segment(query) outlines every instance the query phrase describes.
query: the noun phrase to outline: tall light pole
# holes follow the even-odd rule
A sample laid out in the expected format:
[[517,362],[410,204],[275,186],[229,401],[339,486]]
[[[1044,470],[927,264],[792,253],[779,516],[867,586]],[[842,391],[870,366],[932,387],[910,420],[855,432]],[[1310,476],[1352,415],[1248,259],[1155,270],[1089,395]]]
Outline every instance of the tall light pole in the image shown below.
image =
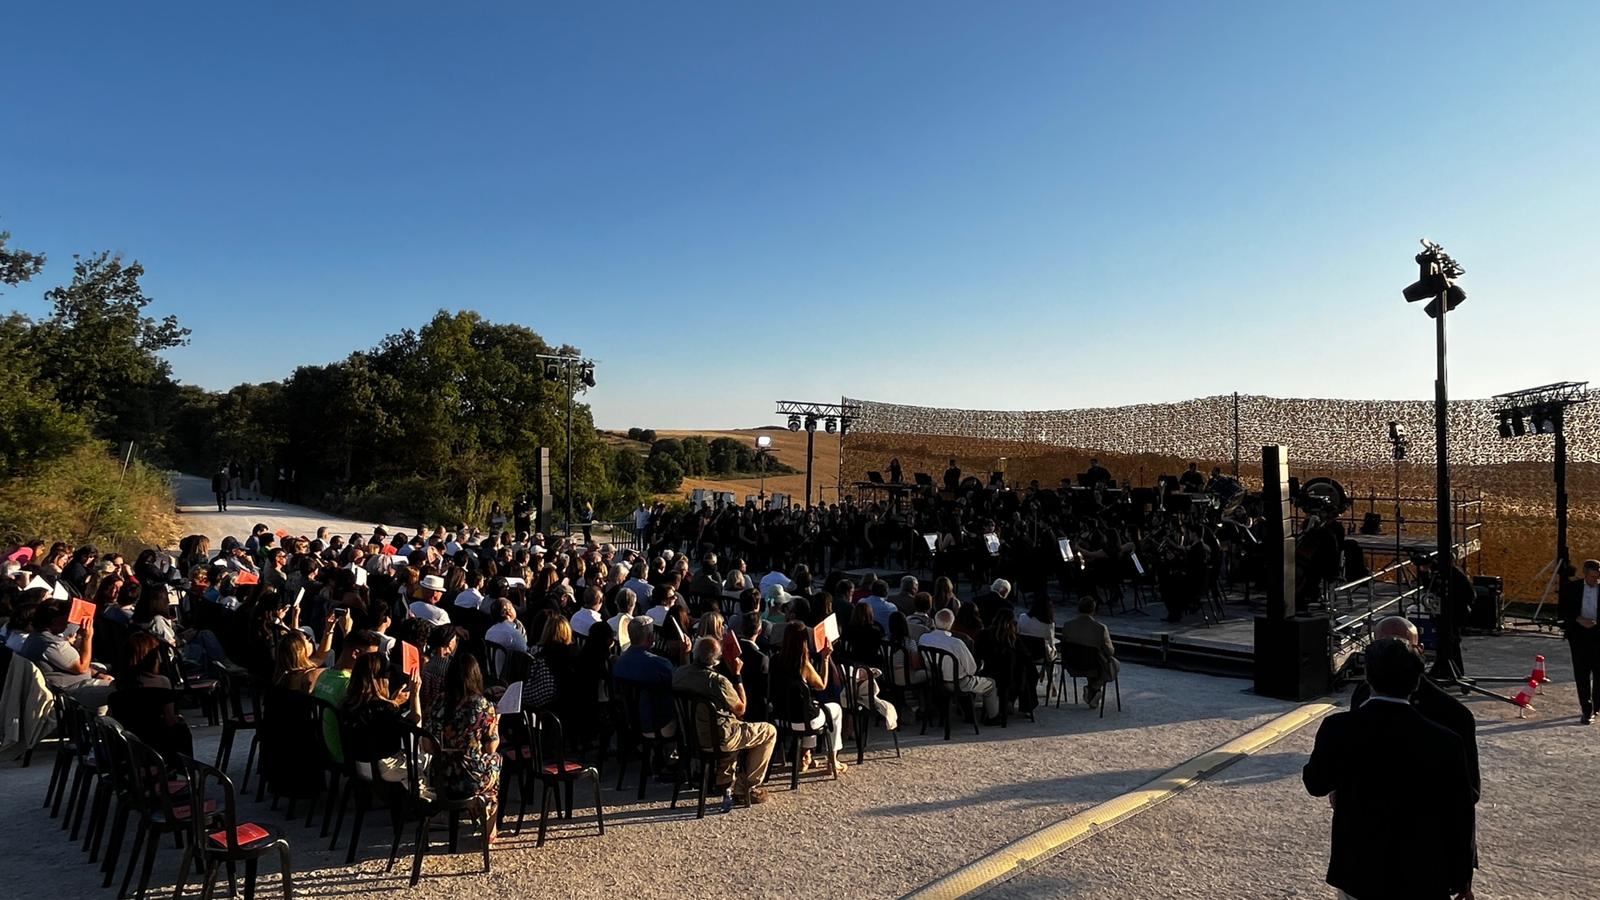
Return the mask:
[[1437,518],[1436,551],[1432,571],[1436,580],[1445,575],[1445,595],[1440,597],[1439,638],[1440,651],[1435,669],[1437,675],[1448,671],[1451,677],[1459,676],[1459,648],[1455,618],[1448,596],[1448,567],[1454,565],[1451,486],[1448,456],[1448,408],[1446,314],[1465,299],[1466,292],[1452,281],[1465,273],[1463,267],[1447,254],[1439,244],[1424,238],[1420,240],[1424,249],[1413,258],[1419,267],[1419,279],[1402,291],[1405,301],[1412,302],[1432,298],[1425,311],[1435,319],[1436,353],[1435,413]]
[[756,452],[755,456],[760,474],[760,487],[758,496],[759,502],[758,509],[766,509],[765,483],[766,467],[765,459],[767,455],[773,452],[771,447],[772,441],[771,437],[766,435],[759,435],[756,440]]
[[856,419],[859,407],[853,404],[817,403],[779,400],[777,404],[777,415],[788,415],[787,427],[792,431],[799,431],[803,426],[807,432],[806,484],[805,507],[811,507],[814,446],[814,435],[819,422],[823,424],[827,432],[832,433],[837,430],[842,436]]
[[565,469],[566,515],[564,525],[564,533],[570,537],[572,532],[571,525],[574,515],[573,448],[573,417],[577,381],[588,387],[594,387],[596,383],[594,374],[595,366],[593,361],[576,355],[566,354],[537,354],[537,358],[544,361],[544,375],[547,380],[559,382],[564,380],[567,399],[566,422],[566,456]]

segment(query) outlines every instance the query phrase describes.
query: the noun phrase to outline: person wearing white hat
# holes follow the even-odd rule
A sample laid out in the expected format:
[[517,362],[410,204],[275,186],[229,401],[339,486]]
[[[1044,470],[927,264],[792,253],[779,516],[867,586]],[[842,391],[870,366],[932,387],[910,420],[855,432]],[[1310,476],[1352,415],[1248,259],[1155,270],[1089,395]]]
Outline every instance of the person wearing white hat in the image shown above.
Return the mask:
[[444,579],[437,575],[427,575],[422,578],[419,585],[420,597],[411,603],[409,609],[412,616],[428,621],[436,626],[450,624],[449,614],[438,605],[443,595],[445,584]]

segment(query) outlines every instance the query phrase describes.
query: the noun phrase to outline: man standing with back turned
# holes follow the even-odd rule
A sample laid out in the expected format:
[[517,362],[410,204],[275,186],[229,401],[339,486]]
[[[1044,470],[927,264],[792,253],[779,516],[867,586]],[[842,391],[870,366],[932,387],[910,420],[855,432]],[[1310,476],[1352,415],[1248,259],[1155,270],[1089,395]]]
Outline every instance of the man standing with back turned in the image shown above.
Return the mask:
[[1341,900],[1472,900],[1472,792],[1463,745],[1456,735],[1424,718],[1409,702],[1425,670],[1421,656],[1402,639],[1375,640],[1366,651],[1367,679],[1372,695],[1361,707],[1329,716],[1321,723],[1310,758],[1303,770],[1303,781],[1311,796],[1327,796],[1334,808],[1331,856],[1325,880],[1340,891]]

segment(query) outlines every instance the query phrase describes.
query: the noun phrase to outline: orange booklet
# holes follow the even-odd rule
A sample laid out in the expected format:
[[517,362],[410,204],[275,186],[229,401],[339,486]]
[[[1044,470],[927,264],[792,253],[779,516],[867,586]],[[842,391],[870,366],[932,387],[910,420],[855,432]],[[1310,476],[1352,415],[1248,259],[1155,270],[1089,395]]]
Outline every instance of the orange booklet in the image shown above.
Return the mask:
[[419,648],[412,644],[403,642],[401,645],[402,649],[402,671],[408,677],[419,673],[421,668],[421,656]]
[[71,608],[68,615],[68,623],[82,628],[89,624],[96,615],[96,607],[92,602],[79,598],[73,598],[71,602]]

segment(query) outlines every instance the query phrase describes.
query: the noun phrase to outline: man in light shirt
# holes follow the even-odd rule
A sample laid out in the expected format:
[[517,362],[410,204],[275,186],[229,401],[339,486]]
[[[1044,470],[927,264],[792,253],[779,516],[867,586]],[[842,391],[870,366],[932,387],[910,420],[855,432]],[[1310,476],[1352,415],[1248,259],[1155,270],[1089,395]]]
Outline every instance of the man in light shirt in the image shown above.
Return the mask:
[[675,591],[668,584],[662,584],[655,587],[652,592],[653,606],[645,612],[658,628],[662,626],[675,598]]
[[1571,651],[1582,725],[1593,723],[1595,694],[1600,691],[1600,623],[1600,564],[1600,560],[1590,559],[1583,563],[1582,579],[1563,585],[1559,601],[1559,618]]
[[596,586],[587,586],[583,590],[580,608],[572,614],[570,624],[573,632],[586,637],[594,624],[604,621],[600,608],[602,604],[602,594]]
[[515,607],[509,600],[501,599],[494,601],[492,608],[496,621],[486,632],[485,641],[519,652],[527,652],[528,648],[527,638],[522,626],[517,620]]
[[[957,689],[963,692],[974,694],[982,702],[985,722],[996,720],[999,712],[999,699],[994,681],[990,678],[977,675],[978,665],[966,643],[949,633],[955,617],[951,610],[945,609],[938,612],[934,619],[934,630],[923,635],[918,641],[919,647],[928,647],[946,651],[954,657],[957,669],[954,673]],[[947,682],[951,674],[947,671],[942,674]]]
[[618,614],[610,618],[607,622],[618,641],[619,648],[626,649],[629,645],[631,639],[627,624],[634,616],[634,611],[637,604],[637,596],[632,589],[624,588],[619,590],[614,599],[615,606],[618,610]]
[[461,608],[480,610],[487,612],[491,610],[492,604],[486,601],[479,588],[482,583],[482,574],[475,571],[465,574],[465,587],[453,600],[452,605]]
[[422,592],[420,598],[410,604],[409,609],[412,616],[423,619],[437,626],[450,624],[450,618],[447,612],[438,605],[442,597],[445,586],[442,578],[436,575],[423,576],[419,586]]
[[759,586],[763,596],[766,596],[768,589],[774,585],[782,587],[786,591],[792,590],[792,582],[780,569],[775,568],[760,579]]

